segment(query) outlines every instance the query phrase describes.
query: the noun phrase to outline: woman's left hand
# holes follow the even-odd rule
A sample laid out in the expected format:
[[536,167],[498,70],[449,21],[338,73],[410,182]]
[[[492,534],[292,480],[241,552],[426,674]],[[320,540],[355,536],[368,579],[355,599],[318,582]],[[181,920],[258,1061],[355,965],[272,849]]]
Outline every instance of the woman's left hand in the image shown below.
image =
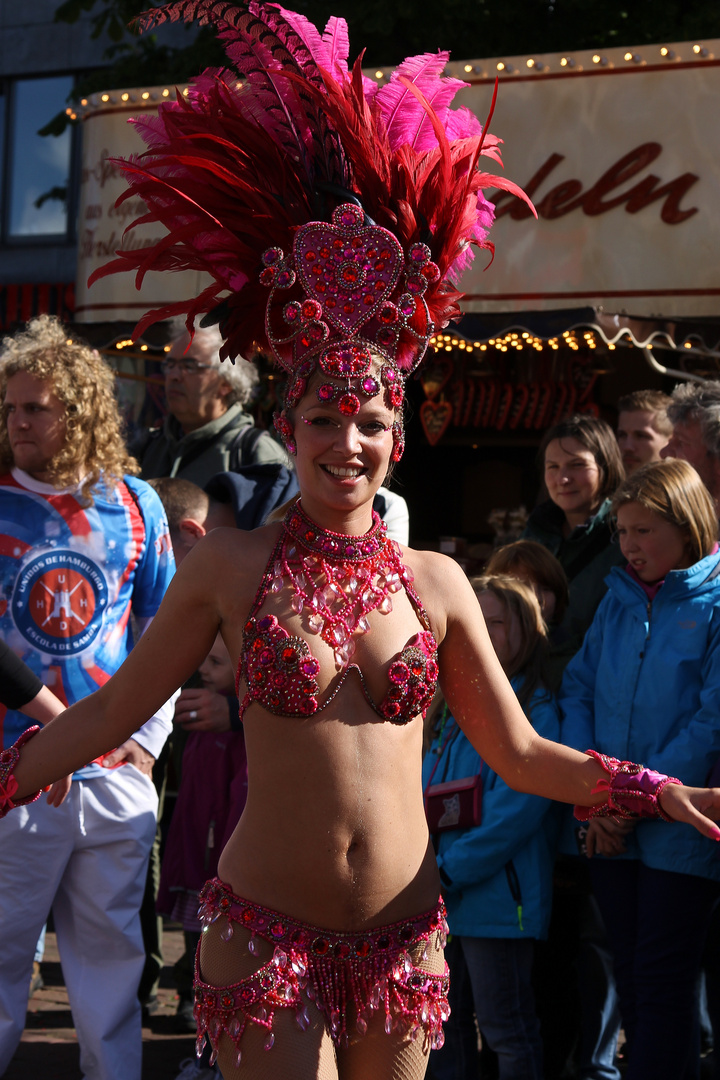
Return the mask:
[[175,709],[174,722],[189,732],[223,732],[231,730],[227,697],[215,691],[204,688],[184,689],[176,702]]
[[663,789],[659,798],[662,810],[675,820],[685,822],[693,826],[703,835],[714,840],[720,840],[720,829],[714,822],[720,818],[720,788],[696,788],[673,784],[667,784]]

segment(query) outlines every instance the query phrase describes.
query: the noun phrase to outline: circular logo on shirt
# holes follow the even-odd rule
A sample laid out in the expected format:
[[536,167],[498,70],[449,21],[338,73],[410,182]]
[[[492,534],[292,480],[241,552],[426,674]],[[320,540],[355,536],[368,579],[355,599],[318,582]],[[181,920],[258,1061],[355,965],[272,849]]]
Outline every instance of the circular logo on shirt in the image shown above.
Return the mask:
[[16,579],[12,603],[13,616],[16,626],[31,645],[44,652],[58,656],[74,655],[88,648],[97,636],[102,626],[102,617],[107,604],[108,590],[105,578],[98,565],[82,554],[66,549],[58,549],[30,558]]

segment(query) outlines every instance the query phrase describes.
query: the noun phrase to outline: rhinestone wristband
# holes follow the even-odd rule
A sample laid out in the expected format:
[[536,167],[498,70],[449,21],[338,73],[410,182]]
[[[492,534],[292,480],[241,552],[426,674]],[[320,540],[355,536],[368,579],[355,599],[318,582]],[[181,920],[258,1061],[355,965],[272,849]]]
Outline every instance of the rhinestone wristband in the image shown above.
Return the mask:
[[596,794],[606,791],[609,797],[605,804],[590,807],[574,806],[574,816],[579,820],[585,821],[597,817],[613,817],[632,820],[642,817],[656,817],[668,822],[674,820],[662,810],[659,800],[660,794],[668,784],[682,785],[681,780],[647,769],[641,765],[627,761],[622,761],[589,749],[586,753],[597,761],[609,776],[600,780],[591,793]]
[[19,761],[21,747],[40,730],[39,724],[26,729],[14,744],[0,753],[0,817],[4,816],[13,808],[36,801],[41,796],[41,790],[23,798],[16,800],[12,799],[19,786],[12,772]]

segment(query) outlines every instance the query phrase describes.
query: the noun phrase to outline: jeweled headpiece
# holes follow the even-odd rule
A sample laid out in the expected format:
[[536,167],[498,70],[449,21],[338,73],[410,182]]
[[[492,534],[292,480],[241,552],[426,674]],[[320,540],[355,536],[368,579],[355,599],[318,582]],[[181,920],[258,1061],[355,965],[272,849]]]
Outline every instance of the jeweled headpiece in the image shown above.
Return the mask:
[[493,249],[487,237],[494,209],[481,193],[484,187],[502,188],[527,199],[514,183],[477,169],[481,154],[500,160],[498,144],[467,108],[450,109],[455,92],[467,84],[442,76],[449,54],[442,52],[405,59],[382,87],[363,76],[359,57],[350,71],[347,25],[332,17],[322,35],[304,16],[255,0],[240,8],[219,0],[183,0],[142,14],[137,22],[143,31],[164,21],[197,20],[216,24],[232,68],[203,72],[185,95],[159,106],[158,115],[134,120],[149,149],[141,156],[118,162],[130,184],[122,199],[141,198],[148,211],[136,224],[159,220],[168,235],[149,248],[122,251],[90,279],[134,269],[139,288],[147,270],[200,270],[214,279],[200,295],[148,312],[135,329],[138,336],[152,322],[184,314],[190,334],[197,318],[219,322],[225,341],[221,355],[232,359],[265,347],[288,373],[289,405],[299,400],[309,376],[319,369],[325,379],[317,395],[351,414],[359,409],[359,395],[372,396],[384,389],[387,402],[396,409],[401,404],[404,379],[419,365],[431,336],[460,314],[456,281],[473,257],[472,246]]

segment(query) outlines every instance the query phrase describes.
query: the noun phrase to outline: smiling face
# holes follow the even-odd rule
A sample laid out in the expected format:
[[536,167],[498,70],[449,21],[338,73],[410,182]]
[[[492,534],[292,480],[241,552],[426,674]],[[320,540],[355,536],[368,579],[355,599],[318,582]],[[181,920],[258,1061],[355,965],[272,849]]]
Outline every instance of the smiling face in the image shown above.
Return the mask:
[[545,451],[544,470],[545,483],[551,500],[564,512],[569,525],[573,527],[582,524],[599,509],[602,499],[601,491],[602,474],[593,454],[579,439],[572,437],[551,440]]
[[58,397],[50,380],[40,379],[24,371],[19,371],[8,379],[3,407],[14,464],[41,482],[52,482],[52,463],[65,445],[67,430],[66,406]]
[[519,653],[521,645],[521,630],[518,618],[501,599],[491,591],[479,593],[478,598],[489,635],[499,661],[506,672],[511,669],[513,664]]
[[307,513],[320,523],[332,528],[331,520],[351,515],[361,524],[357,529],[357,534],[369,528],[370,510],[373,498],[386,476],[393,448],[392,425],[396,414],[384,403],[383,394],[364,400],[355,416],[343,416],[334,403],[322,403],[318,399],[314,380],[300,401],[288,416],[293,426],[297,452],[295,466],[304,506]]
[[208,655],[198,669],[201,677],[203,687],[224,695],[230,695],[234,693],[235,675],[230,657],[222,637],[218,635]]
[[687,568],[691,562],[688,536],[682,529],[638,503],[626,503],[617,509],[617,532],[622,553],[643,583],[652,583],[662,580],[671,570]]

